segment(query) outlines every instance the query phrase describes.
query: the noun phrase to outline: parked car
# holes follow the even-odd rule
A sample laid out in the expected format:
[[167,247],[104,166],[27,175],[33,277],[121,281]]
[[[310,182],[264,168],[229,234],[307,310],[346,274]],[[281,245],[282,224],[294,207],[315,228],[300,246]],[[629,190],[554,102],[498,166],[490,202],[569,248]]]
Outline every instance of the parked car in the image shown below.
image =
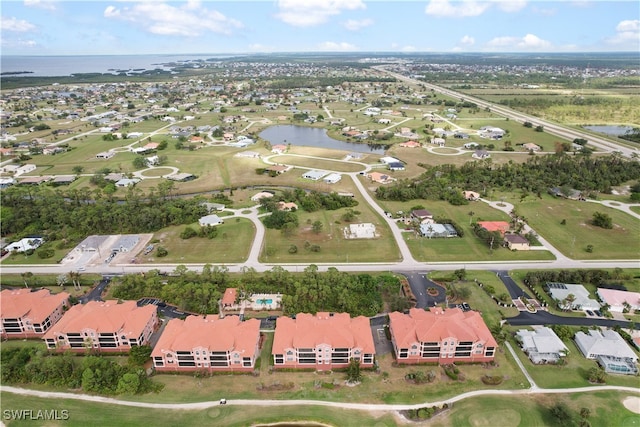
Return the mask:
[[586,314],[589,316],[593,316],[595,314],[590,310],[586,310]]
[[595,315],[600,316],[598,317],[602,317],[602,314],[600,310],[594,310]]

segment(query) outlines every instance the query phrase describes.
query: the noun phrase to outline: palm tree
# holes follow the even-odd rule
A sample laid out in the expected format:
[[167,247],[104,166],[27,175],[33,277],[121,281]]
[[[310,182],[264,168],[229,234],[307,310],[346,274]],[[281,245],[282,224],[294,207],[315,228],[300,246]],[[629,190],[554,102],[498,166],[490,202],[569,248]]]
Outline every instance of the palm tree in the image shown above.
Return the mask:
[[470,217],[470,226],[472,223],[473,217],[475,214],[475,212],[474,211],[470,211],[468,214]]
[[24,282],[26,288],[28,288],[28,279],[32,278],[33,277],[33,273],[29,272],[24,272],[20,274]]

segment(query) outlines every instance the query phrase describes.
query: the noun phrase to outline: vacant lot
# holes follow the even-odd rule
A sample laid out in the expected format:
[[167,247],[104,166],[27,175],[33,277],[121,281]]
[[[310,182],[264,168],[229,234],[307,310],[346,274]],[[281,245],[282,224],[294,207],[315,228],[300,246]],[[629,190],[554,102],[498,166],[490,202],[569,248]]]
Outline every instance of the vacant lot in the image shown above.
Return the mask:
[[[636,259],[640,257],[640,222],[635,218],[623,212],[594,203],[559,199],[544,195],[542,199],[530,197],[521,202],[515,202],[517,211],[526,217],[528,224],[564,254],[575,259]],[[613,229],[606,229],[595,226],[591,223],[594,212],[600,212],[609,215],[613,221]],[[593,245],[593,252],[586,252],[587,245]],[[567,220],[565,224],[561,224],[563,220]]]
[[[169,227],[159,231],[154,234],[153,240],[157,240],[156,247],[161,246],[168,250],[168,256],[159,259],[154,251],[147,255],[140,253],[135,257],[138,262],[151,264],[160,263],[234,263],[246,261],[255,233],[255,228],[252,222],[245,218],[225,217],[225,223],[218,226],[218,235],[213,239],[202,237],[195,237],[188,239],[183,239],[178,236],[187,226],[179,226]],[[189,225],[196,230],[200,229],[198,223]]]

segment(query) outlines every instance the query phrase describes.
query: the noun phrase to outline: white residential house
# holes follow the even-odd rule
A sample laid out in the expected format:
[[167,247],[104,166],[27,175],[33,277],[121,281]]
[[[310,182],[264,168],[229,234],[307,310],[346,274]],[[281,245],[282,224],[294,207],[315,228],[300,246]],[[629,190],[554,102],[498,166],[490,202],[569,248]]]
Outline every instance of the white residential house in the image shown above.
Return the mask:
[[[598,310],[601,306],[598,301],[590,297],[589,291],[582,285],[576,284],[568,284],[553,282],[548,282],[545,286],[549,295],[560,304],[561,308],[573,310]],[[569,303],[567,299],[569,295],[573,295],[573,302]]]
[[322,179],[326,174],[327,176],[327,172],[319,170],[312,170],[305,172],[302,176],[303,178],[308,179],[315,181]]
[[340,181],[342,177],[342,175],[338,173],[331,173],[323,178],[323,182],[327,183],[328,184],[334,184]]
[[636,364],[638,360],[638,356],[618,333],[612,330],[606,329],[602,330],[589,330],[587,335],[581,331],[576,333],[574,339],[577,347],[586,358],[597,360],[600,365],[604,368],[606,372],[624,374],[637,374],[638,370]]
[[535,326],[533,331],[523,329],[516,332],[516,337],[520,344],[523,350],[528,356],[532,362],[536,364],[545,363],[554,363],[567,355],[569,351],[560,338],[555,333],[552,329],[542,326]]

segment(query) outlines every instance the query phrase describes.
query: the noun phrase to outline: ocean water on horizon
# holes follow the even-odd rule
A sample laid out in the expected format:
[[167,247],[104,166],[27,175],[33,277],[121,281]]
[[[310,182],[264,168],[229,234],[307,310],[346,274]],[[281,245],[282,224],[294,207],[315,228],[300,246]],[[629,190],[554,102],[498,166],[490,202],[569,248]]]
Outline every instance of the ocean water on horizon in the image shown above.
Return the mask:
[[96,55],[72,56],[0,56],[0,73],[30,72],[23,74],[10,74],[20,76],[46,77],[68,76],[75,73],[114,73],[118,70],[128,70],[141,69],[150,70],[158,68],[168,70],[163,64],[188,61],[203,60],[222,57],[213,54],[209,55],[181,55],[171,54],[163,55],[158,54],[154,55]]

